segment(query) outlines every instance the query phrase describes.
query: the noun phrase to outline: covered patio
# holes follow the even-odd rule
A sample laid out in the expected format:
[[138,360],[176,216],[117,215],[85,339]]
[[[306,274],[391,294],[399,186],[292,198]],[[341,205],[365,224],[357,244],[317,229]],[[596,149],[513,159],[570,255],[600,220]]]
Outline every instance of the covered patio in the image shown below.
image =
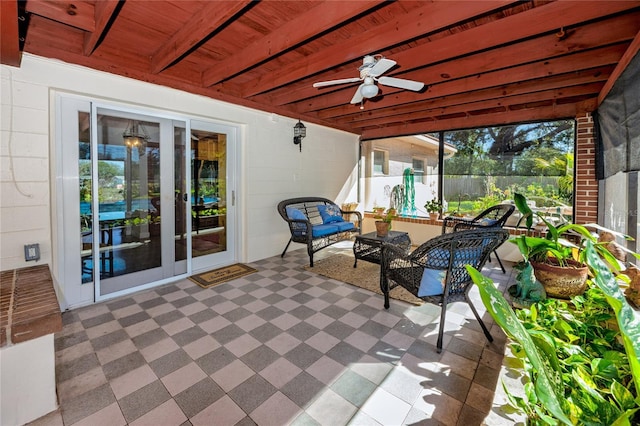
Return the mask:
[[[459,302],[449,307],[442,354],[435,352],[440,309],[430,304],[416,306],[392,299],[389,311],[383,310],[383,296],[304,270],[308,260],[305,250],[294,250],[283,259],[277,256],[250,263],[259,272],[205,290],[188,279],[130,296],[63,313],[64,330],[56,336],[56,372],[61,409],[38,420],[32,425],[156,424],[231,425],[358,425],[427,424],[450,425],[511,425],[521,419],[504,407],[506,403],[501,381],[511,382],[503,358],[506,336],[486,312],[475,289],[471,296],[495,340],[489,345],[467,305]],[[510,262],[504,275],[496,262],[487,264],[484,271],[504,291],[515,278]],[[317,253],[320,260],[345,250],[352,256],[349,242]]]
[[[505,353],[507,339],[482,306],[474,287],[473,298],[495,341],[489,345],[465,304],[450,306],[442,354],[435,351],[440,309],[429,304],[417,307],[393,299],[389,311],[383,309],[383,297],[304,269],[308,257],[303,249],[278,257],[290,234],[275,211],[279,200],[301,196],[322,196],[340,203],[361,201],[363,145],[371,140],[481,127],[559,119],[575,120],[574,222],[595,222],[638,237],[638,84],[640,80],[640,1],[360,1],[77,1],[0,1],[2,77],[0,271],[44,264],[50,268],[65,327],[50,341],[59,408],[31,423],[35,425],[210,425],[333,425],[359,424],[510,425],[525,420],[506,411],[501,381],[514,382]],[[120,120],[163,119],[163,171],[140,171],[141,198],[148,199],[162,188],[165,207],[183,199],[182,209],[165,209],[163,250],[157,250],[155,266],[170,271],[157,279],[145,274],[126,296],[128,276],[114,285],[113,296],[99,294],[100,274],[83,274],[79,187],[78,158],[97,165],[98,157],[84,158],[78,142],[89,145],[109,133],[96,118],[100,109],[121,113]],[[194,130],[227,135],[230,176],[219,210],[203,198],[202,214],[191,218],[189,190],[189,148],[197,145]],[[180,270],[171,263],[176,236],[204,232],[223,216],[230,233],[201,251],[230,256],[197,264],[185,246]],[[240,261],[259,270],[254,274],[204,290],[186,278],[189,274]],[[439,224],[430,219],[401,218],[396,227],[427,240]],[[503,293],[514,280],[513,262],[505,262],[506,274],[493,262],[483,269]],[[351,247],[345,245],[322,250],[317,259]],[[380,75],[369,75],[378,62],[388,65]],[[96,181],[90,203],[102,196]],[[153,189],[146,178],[165,178]],[[37,258],[27,259],[28,247],[37,248]],[[122,130],[110,129],[122,144]],[[304,138],[293,132],[306,124]],[[180,171],[165,158],[186,166]]]

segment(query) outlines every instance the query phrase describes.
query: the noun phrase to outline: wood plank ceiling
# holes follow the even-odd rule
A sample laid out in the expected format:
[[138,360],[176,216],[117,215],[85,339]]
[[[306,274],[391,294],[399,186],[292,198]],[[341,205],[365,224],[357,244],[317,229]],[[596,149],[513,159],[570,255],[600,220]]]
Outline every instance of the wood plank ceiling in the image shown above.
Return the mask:
[[[594,109],[640,46],[640,1],[515,1],[494,0],[472,1],[318,1],[306,0],[284,1],[165,1],[113,0],[83,1],[1,0],[2,63],[19,67],[23,51],[178,89],[233,103],[360,134],[363,140],[489,125],[573,117]],[[420,93],[379,85],[381,95],[355,105],[349,103],[360,82],[314,89],[313,82],[358,77],[364,55],[379,55],[397,61],[397,65],[383,75],[425,82],[425,88]]]

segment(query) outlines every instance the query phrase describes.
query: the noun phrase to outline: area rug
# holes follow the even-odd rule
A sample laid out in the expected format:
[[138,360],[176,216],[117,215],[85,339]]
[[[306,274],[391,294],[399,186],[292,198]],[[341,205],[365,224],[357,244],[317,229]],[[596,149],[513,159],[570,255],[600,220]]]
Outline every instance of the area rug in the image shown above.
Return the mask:
[[[336,254],[324,259],[314,261],[314,267],[305,266],[306,270],[371,291],[378,294],[382,295],[379,278],[380,266],[366,261],[359,260],[356,268],[353,267],[354,261],[353,253],[348,254]],[[422,305],[424,302],[413,295],[403,288],[398,286],[391,290],[389,297],[416,305]]]
[[238,263],[191,276],[189,279],[203,288],[208,288],[226,282],[257,272],[257,270],[244,264]]

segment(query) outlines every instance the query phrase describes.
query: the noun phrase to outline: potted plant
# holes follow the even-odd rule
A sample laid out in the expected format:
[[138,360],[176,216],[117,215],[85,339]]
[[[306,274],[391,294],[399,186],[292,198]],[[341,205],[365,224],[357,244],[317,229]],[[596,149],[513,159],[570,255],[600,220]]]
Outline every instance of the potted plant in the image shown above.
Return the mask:
[[385,211],[377,213],[375,216],[376,222],[375,221],[377,236],[380,237],[386,237],[391,227],[392,220],[396,217],[396,211],[393,207]]
[[429,213],[430,217],[433,221],[437,219],[439,214],[442,207],[442,205],[437,199],[433,199],[428,201],[427,202],[424,206],[424,207],[427,211]]
[[[532,211],[523,195],[515,193],[514,200],[516,207],[525,218],[528,234],[515,237],[509,240],[517,245],[525,261],[525,267],[528,262],[533,268],[536,279],[542,283],[548,296],[560,298],[568,298],[581,294],[585,291],[588,274],[588,268],[584,261],[584,245],[587,240],[594,244],[599,254],[609,263],[613,265],[617,264],[616,260],[604,246],[598,242],[597,236],[592,233],[589,228],[605,229],[595,224],[583,225],[568,223],[557,227],[548,221],[541,215]],[[539,237],[530,235],[535,215],[540,221],[540,226],[535,228],[545,235]]]
[[372,208],[374,215],[378,216],[382,215],[385,210],[385,207],[379,206],[375,206],[375,204],[373,208]]

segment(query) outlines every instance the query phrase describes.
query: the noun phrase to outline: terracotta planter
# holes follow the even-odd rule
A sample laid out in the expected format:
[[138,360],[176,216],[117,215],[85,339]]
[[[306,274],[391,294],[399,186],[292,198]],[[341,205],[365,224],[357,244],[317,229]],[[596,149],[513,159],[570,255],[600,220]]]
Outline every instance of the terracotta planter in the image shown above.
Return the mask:
[[382,221],[377,221],[375,222],[377,235],[379,237],[385,237],[388,235],[390,224],[386,222]]
[[439,213],[437,212],[430,212],[429,214],[430,218],[432,221],[436,221],[438,219]]
[[557,298],[568,299],[573,296],[583,294],[586,289],[586,282],[588,275],[588,267],[573,261],[568,261],[566,267],[547,263],[540,263],[531,261],[536,278],[542,283],[548,296]]

